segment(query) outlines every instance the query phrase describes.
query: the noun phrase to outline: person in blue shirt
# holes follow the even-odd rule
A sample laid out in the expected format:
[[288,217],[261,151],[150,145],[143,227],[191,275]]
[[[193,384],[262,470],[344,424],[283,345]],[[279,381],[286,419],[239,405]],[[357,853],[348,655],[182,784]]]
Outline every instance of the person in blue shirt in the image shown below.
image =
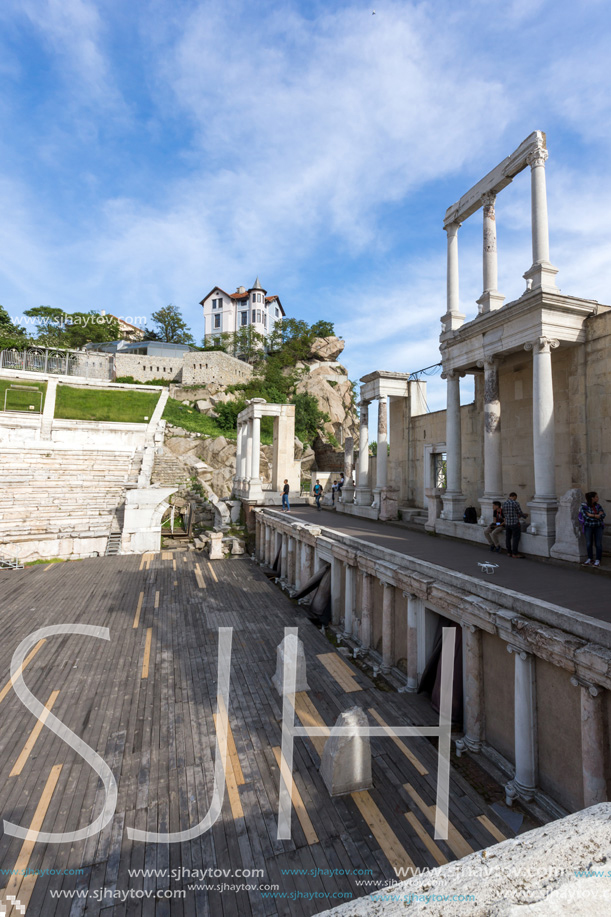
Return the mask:
[[315,485],[313,491],[315,498],[317,510],[321,512],[321,507],[320,503],[323,491],[322,487],[319,480],[317,480]]

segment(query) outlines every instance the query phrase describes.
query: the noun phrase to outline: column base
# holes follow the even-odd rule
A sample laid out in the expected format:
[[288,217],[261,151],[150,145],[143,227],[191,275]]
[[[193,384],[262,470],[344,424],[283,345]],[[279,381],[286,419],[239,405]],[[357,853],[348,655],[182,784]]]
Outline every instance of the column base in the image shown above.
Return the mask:
[[527,282],[527,293],[531,291],[538,290],[553,292],[560,292],[554,279],[559,270],[548,262],[539,262],[534,264],[522,275]]
[[549,538],[555,538],[555,530],[556,516],[558,509],[558,502],[556,497],[540,498],[536,497],[527,504],[530,511],[530,520],[527,530],[528,534],[545,536]]
[[481,752],[482,745],[481,741],[472,738],[467,735],[465,735],[456,741],[455,746],[457,757],[466,752],[477,754]]
[[448,312],[440,318],[443,326],[443,332],[447,332],[457,330],[463,325],[466,317],[464,314],[457,312]]
[[485,494],[478,500],[481,508],[481,513],[479,523],[483,526],[491,524],[493,520],[493,503],[496,501],[503,502],[503,496],[500,494]]
[[514,778],[505,785],[506,804],[511,807],[516,799],[520,799],[526,802],[532,801],[535,795],[536,787],[531,787],[522,785]]
[[404,685],[398,689],[398,693],[417,693],[417,682],[408,680],[408,682]]
[[440,518],[450,521],[463,521],[464,514],[466,503],[466,497],[461,493],[446,493],[442,495],[443,509]]
[[484,291],[477,301],[479,308],[479,314],[485,314],[499,309],[503,304],[505,297],[497,291]]
[[372,492],[369,488],[357,486],[355,491],[354,500],[354,505],[367,506],[371,506],[373,498]]

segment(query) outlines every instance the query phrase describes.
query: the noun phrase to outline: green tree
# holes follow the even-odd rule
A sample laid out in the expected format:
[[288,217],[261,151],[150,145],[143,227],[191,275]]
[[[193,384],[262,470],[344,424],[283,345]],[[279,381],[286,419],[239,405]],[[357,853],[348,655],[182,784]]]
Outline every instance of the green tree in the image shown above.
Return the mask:
[[98,343],[116,340],[120,337],[120,328],[118,320],[114,316],[103,315],[97,311],[66,313],[60,308],[48,306],[38,306],[25,311],[26,316],[37,319],[37,327],[36,344],[43,346],[71,349],[80,349],[90,342]]
[[16,347],[22,346],[28,342],[28,338],[25,329],[13,322],[6,310],[0,304],[0,349]]
[[185,344],[195,344],[194,339],[190,330],[183,318],[178,308],[172,304],[158,310],[151,315],[151,318],[157,327],[156,331],[157,339],[166,342]]
[[325,320],[320,320],[311,326],[310,330],[315,338],[321,337],[330,337],[335,335],[334,328],[334,324]]

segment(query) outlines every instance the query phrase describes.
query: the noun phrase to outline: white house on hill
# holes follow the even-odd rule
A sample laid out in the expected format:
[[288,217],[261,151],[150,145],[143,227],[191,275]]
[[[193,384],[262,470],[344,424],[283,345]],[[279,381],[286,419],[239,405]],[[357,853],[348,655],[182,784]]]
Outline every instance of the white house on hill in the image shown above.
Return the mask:
[[253,287],[247,290],[240,285],[233,294],[229,294],[219,287],[214,287],[201,302],[204,318],[204,332],[206,340],[210,341],[222,333],[234,333],[250,325],[257,332],[269,337],[277,321],[281,321],[285,313],[278,296],[268,296],[262,287],[257,276]]

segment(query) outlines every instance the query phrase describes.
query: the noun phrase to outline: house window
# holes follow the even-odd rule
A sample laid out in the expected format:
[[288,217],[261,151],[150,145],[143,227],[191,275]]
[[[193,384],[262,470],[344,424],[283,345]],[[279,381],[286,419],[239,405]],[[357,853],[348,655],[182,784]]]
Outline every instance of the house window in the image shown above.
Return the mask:
[[240,315],[241,326],[243,326],[247,325],[248,319],[248,314],[246,311],[242,311]]
[[222,298],[216,298],[212,300],[212,309],[222,309],[223,302]]
[[256,319],[256,311],[254,310],[252,310],[252,320],[251,318],[252,323],[255,323]]
[[275,310],[276,317],[279,317],[280,314],[279,309],[277,306]]
[[215,315],[214,318],[214,328],[217,329],[221,328],[221,315]]

